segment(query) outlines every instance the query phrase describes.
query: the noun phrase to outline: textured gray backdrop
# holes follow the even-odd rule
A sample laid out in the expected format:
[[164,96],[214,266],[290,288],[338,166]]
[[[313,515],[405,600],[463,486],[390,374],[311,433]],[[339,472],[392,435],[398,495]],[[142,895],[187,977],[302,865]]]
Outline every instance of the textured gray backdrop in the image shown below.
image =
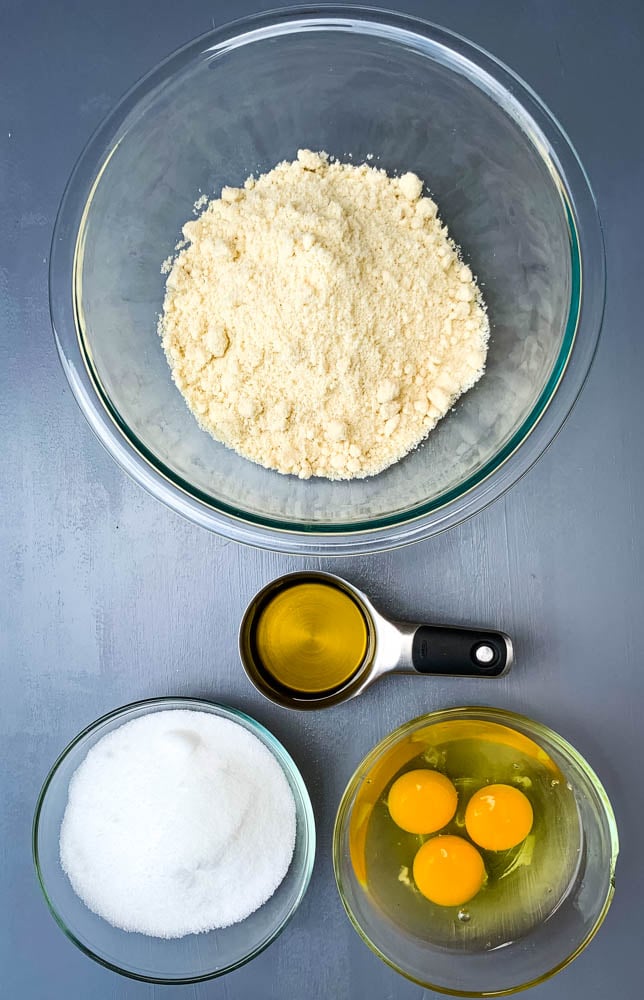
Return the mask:
[[[608,264],[608,302],[602,342],[589,382],[570,420],[540,463],[505,499],[462,527],[400,552],[332,564],[397,616],[498,624],[516,636],[517,667],[499,684],[398,678],[384,681],[357,702],[322,715],[289,714],[264,702],[248,685],[238,665],[234,634],[245,603],[263,582],[302,563],[230,544],[185,522],[129,482],[92,436],[65,383],[54,349],[47,307],[47,264],[52,223],[65,181],[87,137],[128,86],[171,50],[214,24],[273,5],[252,0],[112,0],[108,3],[2,0],[0,4],[0,422],[2,441],[0,650],[3,674],[0,695],[0,997],[11,1000],[143,1000],[195,997],[228,1000],[420,1000],[431,995],[389,971],[360,941],[343,914],[332,876],[330,838],[335,808],[345,783],[362,755],[394,726],[425,710],[465,702],[489,702],[530,714],[560,730],[590,759],[613,798],[623,841],[614,905],[597,939],[569,969],[531,993],[535,1000],[641,998],[642,831],[644,827],[642,707],[642,450],[644,345],[642,315],[644,135],[641,126],[643,7],[637,0],[607,4],[598,0],[404,0],[397,6],[457,30],[497,54],[539,92],[570,134],[591,176],[605,227]],[[220,981],[186,988],[154,987],[127,981],[90,962],[65,939],[47,912],[32,872],[30,822],[40,784],[57,753],[89,721],[126,701],[164,694],[203,695],[243,708],[271,727],[292,752],[310,786],[319,829],[319,851],[311,887],[298,913],[280,939],[253,963]]]

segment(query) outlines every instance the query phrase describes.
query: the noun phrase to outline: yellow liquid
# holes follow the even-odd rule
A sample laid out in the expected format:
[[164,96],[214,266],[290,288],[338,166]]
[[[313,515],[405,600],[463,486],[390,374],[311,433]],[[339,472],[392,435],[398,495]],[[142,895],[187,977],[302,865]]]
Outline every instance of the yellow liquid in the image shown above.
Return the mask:
[[271,679],[289,690],[306,694],[321,694],[343,686],[358,670],[364,661],[368,644],[368,630],[364,615],[356,602],[344,591],[330,584],[315,582],[294,583],[272,596],[259,612],[254,630],[254,643],[257,659]]
[[[486,951],[520,938],[541,922],[564,900],[576,877],[583,843],[574,792],[553,760],[534,742],[502,725],[479,721],[468,722],[452,721],[431,726],[393,748],[374,769],[354,805],[350,845],[353,868],[375,905],[408,935],[457,951]],[[463,907],[436,906],[422,895],[413,882],[413,859],[428,836],[406,833],[392,821],[387,804],[389,788],[405,771],[429,767],[447,775],[457,788],[458,806],[454,817],[439,833],[468,838],[464,817],[471,794],[488,784],[505,783],[516,786],[528,796],[534,809],[534,825],[528,837],[514,848],[499,852],[481,850],[487,877],[482,890]]]

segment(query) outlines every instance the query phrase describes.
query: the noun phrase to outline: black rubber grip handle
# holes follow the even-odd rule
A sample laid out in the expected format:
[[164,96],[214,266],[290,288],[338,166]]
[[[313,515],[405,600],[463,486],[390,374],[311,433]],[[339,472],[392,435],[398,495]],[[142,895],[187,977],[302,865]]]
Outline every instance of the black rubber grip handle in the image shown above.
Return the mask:
[[415,669],[424,674],[469,676],[476,677],[498,677],[510,668],[512,661],[512,644],[509,636],[501,632],[442,626],[420,625],[412,637],[412,662]]

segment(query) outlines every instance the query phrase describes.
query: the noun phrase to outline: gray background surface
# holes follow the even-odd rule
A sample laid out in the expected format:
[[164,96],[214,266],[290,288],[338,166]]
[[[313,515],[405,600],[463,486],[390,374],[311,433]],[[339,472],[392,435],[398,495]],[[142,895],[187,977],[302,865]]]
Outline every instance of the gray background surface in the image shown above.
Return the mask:
[[[127,87],[168,52],[214,24],[273,5],[215,0],[111,0],[107,3],[1,0],[0,9],[0,421],[2,440],[0,652],[2,661],[0,843],[0,996],[9,1000],[148,1000],[154,998],[417,1000],[431,995],[391,972],[362,944],[344,916],[332,876],[329,836],[342,789],[362,755],[395,726],[423,711],[460,703],[492,703],[529,714],[557,728],[590,759],[614,801],[622,842],[615,901],[600,935],[571,967],[530,995],[537,999],[641,997],[642,802],[642,541],[642,272],[644,137],[642,126],[644,8],[635,0],[609,4],[587,0],[404,1],[399,7],[461,32],[502,58],[539,92],[569,133],[591,176],[604,222],[608,265],[608,305],[598,356],[581,400],[546,456],[506,498],[461,527],[405,550],[332,564],[398,617],[499,624],[515,636],[518,662],[511,676],[495,684],[403,678],[385,680],[358,701],[325,714],[301,716],[272,707],[252,691],[238,665],[234,636],[244,605],[262,583],[306,563],[238,547],[183,521],[128,481],[94,439],[71,395],[55,355],[47,307],[47,267],[52,224],[65,181],[87,137]],[[292,752],[310,787],[319,829],[319,851],[310,891],[286,932],[260,958],[220,981],[186,988],[154,987],[127,981],[93,964],[65,939],[46,910],[31,867],[31,815],[42,780],[58,752],[87,722],[125,702],[168,693],[205,696],[243,708],[270,727]]]

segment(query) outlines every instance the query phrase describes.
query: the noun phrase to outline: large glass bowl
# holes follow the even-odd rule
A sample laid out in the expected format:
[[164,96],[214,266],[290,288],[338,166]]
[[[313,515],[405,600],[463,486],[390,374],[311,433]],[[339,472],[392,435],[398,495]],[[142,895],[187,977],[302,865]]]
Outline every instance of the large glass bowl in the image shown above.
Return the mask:
[[[265,949],[283,929],[296,910],[308,887],[315,855],[315,824],[308,792],[296,765],[279,741],[255,720],[234,709],[201,700],[185,698],[161,698],[131,704],[102,717],[78,735],[61,754],[46,779],[37,804],[33,832],[33,852],[38,878],[50,910],[66,936],[87,955],[104,966],[133,979],[162,984],[186,984],[218,977],[244,964]],[[148,714],[173,709],[206,712],[229,720],[241,726],[261,741],[281,766],[292,792],[296,808],[296,840],[294,854],[288,872],[272,897],[246,919],[229,927],[202,934],[192,934],[179,939],[166,940],[120,930],[89,910],[74,892],[60,862],[59,847],[60,828],[67,802],[69,781],[91,748],[104,736],[127,722]]]
[[[605,284],[602,236],[592,192],[578,159],[562,129],[532,91],[514,73],[478,47],[441,28],[404,16],[359,7],[286,9],[243,20],[208,33],[171,56],[130,91],[96,133],[79,160],[64,196],[53,239],[50,276],[51,308],[57,345],[73,391],[97,436],[126,471],[159,499],[198,523],[239,541],[290,552],[332,554],[382,549],[407,543],[459,522],[501,494],[527,470],[556,434],[579,392],[591,363],[602,316]],[[492,331],[486,375],[414,453],[376,477],[348,482],[302,481],[260,468],[219,444],[199,428],[171,379],[156,328],[165,289],[160,264],[172,251],[199,195],[240,183],[252,172],[265,171],[303,146],[362,162],[371,153],[388,172],[414,170],[425,180],[449,229],[483,285]]]
[[[338,889],[349,918],[364,941],[385,962],[423,987],[459,997],[487,997],[509,995],[543,981],[569,964],[589,943],[605,918],[614,893],[614,876],[618,850],[618,836],[612,807],[600,781],[583,757],[564,739],[544,725],[508,711],[486,708],[455,708],[431,713],[404,724],[379,743],[362,761],[349,782],[339,806],[334,832],[333,855]],[[526,739],[546,753],[573,791],[579,817],[579,863],[570,889],[554,911],[528,933],[491,950],[469,951],[455,950],[416,936],[381,912],[369,891],[364,852],[371,810],[382,797],[394,775],[432,743],[455,738],[500,739],[493,726],[505,727],[500,741],[525,751]],[[481,722],[489,733],[481,738]]]

